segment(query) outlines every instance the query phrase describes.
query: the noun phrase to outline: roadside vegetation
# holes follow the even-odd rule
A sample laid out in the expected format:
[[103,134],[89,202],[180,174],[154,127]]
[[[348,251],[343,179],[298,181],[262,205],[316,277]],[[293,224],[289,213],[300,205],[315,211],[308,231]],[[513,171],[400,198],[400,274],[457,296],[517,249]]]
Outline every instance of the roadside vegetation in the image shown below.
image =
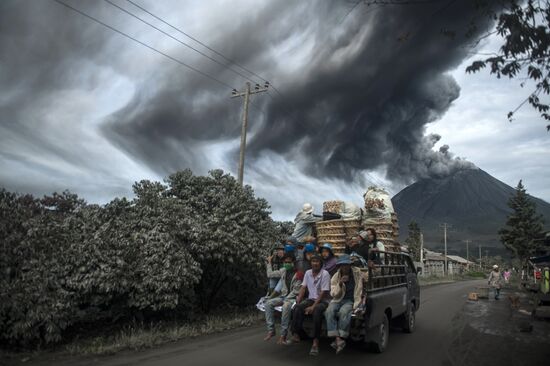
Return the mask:
[[[0,344],[11,350],[42,349],[71,340],[83,330],[128,324],[130,328],[118,332],[120,339],[135,339],[139,328],[152,338],[144,343],[155,343],[161,332],[156,328],[139,327],[133,325],[167,321],[177,324],[192,324],[221,308],[243,309],[255,303],[266,289],[263,261],[270,245],[287,234],[285,225],[271,220],[267,201],[256,197],[249,186],[241,187],[235,179],[219,170],[212,171],[209,176],[195,176],[188,170],[170,175],[164,183],[143,181],[134,184],[135,199],[117,198],[103,206],[88,204],[68,191],[39,199],[28,195],[19,195],[0,188],[0,269]],[[172,333],[174,338],[190,332],[184,327]],[[213,318],[205,324],[216,324]]]

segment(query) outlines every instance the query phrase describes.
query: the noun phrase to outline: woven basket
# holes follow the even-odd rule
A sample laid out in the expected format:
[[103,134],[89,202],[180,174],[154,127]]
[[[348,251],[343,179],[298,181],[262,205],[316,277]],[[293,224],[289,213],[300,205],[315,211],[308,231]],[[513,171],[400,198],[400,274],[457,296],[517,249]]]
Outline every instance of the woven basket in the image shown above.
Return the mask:
[[386,247],[395,245],[395,241],[392,239],[390,239],[378,238],[378,242],[379,241]]
[[343,233],[339,234],[325,235],[318,235],[317,240],[319,244],[322,244],[324,242],[329,242],[333,240],[340,241],[346,241],[346,235]]
[[321,243],[329,243],[332,245],[334,254],[339,255],[344,253],[346,244],[346,240],[344,239],[328,238],[324,238],[322,241],[320,236],[318,239],[320,244]]
[[316,226],[318,230],[320,228],[339,227],[344,227],[344,220],[338,219],[336,220],[332,220],[320,221],[316,222]]
[[384,239],[393,240],[394,238],[394,233],[390,231],[377,231],[377,238],[380,239]]
[[325,201],[323,204],[323,212],[327,212],[336,213],[338,214],[344,211],[344,202],[342,201],[337,200],[333,200],[331,201]]
[[345,235],[345,228],[343,227],[338,227],[334,226],[336,227],[317,227],[317,231],[318,237],[330,235]]
[[361,221],[360,219],[356,220],[344,220],[345,232],[345,233],[348,238],[350,237],[358,234],[358,232],[362,230]]
[[376,230],[377,231],[393,231],[394,228],[392,224],[372,224],[370,225],[366,225],[365,228],[372,228]]

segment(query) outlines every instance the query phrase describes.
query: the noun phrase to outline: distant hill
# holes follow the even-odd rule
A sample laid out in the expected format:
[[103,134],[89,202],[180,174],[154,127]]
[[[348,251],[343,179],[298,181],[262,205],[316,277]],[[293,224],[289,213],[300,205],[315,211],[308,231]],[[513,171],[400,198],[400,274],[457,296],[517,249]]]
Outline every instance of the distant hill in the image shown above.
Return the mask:
[[[504,226],[507,216],[511,211],[507,204],[511,196],[515,194],[515,189],[500,181],[479,168],[460,170],[444,178],[428,179],[421,180],[405,188],[391,199],[399,218],[400,228],[400,238],[403,242],[407,236],[407,225],[413,219],[418,222],[424,234],[426,246],[435,249],[440,249],[443,245],[443,230],[438,226],[445,222],[451,224],[452,228],[448,235],[448,251],[463,255],[466,249],[463,240],[469,239],[473,242],[470,247],[470,255],[478,256],[478,245],[482,244],[482,255],[485,255],[485,250],[489,250],[489,255],[505,254],[505,250],[499,240],[497,231]],[[536,197],[531,197],[537,207],[537,212],[545,217],[545,226],[550,228],[550,204]]]

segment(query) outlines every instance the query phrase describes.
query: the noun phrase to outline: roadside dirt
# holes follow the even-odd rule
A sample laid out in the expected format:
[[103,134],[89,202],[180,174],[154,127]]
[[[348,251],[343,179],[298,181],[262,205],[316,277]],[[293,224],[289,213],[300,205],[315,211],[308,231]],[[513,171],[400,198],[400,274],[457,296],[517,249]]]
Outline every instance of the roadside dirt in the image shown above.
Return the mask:
[[458,366],[486,365],[513,366],[527,366],[550,365],[550,321],[532,318],[531,313],[533,307],[528,293],[513,288],[506,288],[501,291],[500,300],[495,300],[491,292],[489,298],[476,301],[468,301],[464,306],[463,311],[459,312],[452,322],[453,332],[453,340],[448,352],[448,360],[447,365]]

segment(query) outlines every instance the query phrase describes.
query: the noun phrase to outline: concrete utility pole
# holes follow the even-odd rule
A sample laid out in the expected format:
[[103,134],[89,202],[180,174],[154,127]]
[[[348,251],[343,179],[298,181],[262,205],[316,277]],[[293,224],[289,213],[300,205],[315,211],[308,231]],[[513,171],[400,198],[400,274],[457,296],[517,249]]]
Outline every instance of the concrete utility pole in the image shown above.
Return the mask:
[[239,164],[238,179],[241,186],[243,185],[244,167],[244,163],[246,142],[246,138],[248,119],[248,115],[249,101],[250,95],[258,93],[267,91],[269,86],[269,82],[266,82],[262,88],[258,83],[252,91],[250,82],[246,82],[245,90],[240,92],[235,89],[233,89],[231,98],[244,97],[244,102],[242,122],[241,138],[240,149]]
[[482,265],[482,258],[481,249],[481,245],[479,245],[479,266],[481,271]]
[[423,265],[423,244],[424,246],[423,234],[424,233],[420,232],[420,261]]
[[452,227],[452,225],[445,223],[441,224],[440,223],[440,227],[444,229],[444,272],[446,276],[448,274],[447,253],[447,229]]
[[471,243],[471,240],[465,240],[466,244],[467,254],[467,270],[469,270],[469,243]]

